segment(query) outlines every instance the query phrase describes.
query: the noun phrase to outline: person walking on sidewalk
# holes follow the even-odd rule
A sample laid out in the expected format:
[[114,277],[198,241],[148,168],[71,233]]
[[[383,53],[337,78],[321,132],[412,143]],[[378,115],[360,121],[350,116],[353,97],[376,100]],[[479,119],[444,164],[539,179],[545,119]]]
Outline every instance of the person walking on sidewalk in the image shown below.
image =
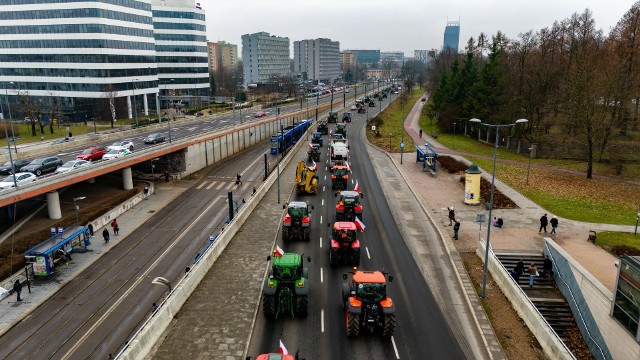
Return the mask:
[[547,232],[547,230],[548,220],[546,212],[540,219],[540,224],[539,235],[543,229],[546,234]]
[[421,128],[419,131],[419,136],[422,140],[423,131]]
[[87,225],[89,231],[90,237],[94,237],[94,228],[92,224],[90,223],[89,222],[88,227]]
[[111,226],[113,230],[114,235],[119,235],[119,224],[118,224],[116,219],[114,218],[111,223]]
[[145,185],[143,191],[143,196],[145,200],[148,200],[149,189],[147,185]]
[[551,280],[553,276],[553,264],[551,260],[549,259],[548,255],[545,255],[545,258],[543,262],[543,268],[544,274],[548,281],[552,281]]
[[169,172],[166,170],[164,174],[165,180],[165,182],[169,182],[170,176]]
[[532,264],[528,267],[529,279],[529,287],[532,288],[534,283],[535,277],[538,276],[537,265],[536,267],[535,263],[530,263]]
[[22,285],[19,280],[17,280],[14,282],[13,289],[17,295],[17,302],[21,302],[22,300],[20,296],[22,289]]
[[551,220],[550,219],[550,223],[552,227],[552,229],[550,234],[556,234],[556,230],[558,226],[558,220],[556,216],[553,216]]
[[452,223],[456,221],[454,207],[452,206],[448,208],[448,217],[450,221],[449,227],[450,226],[452,226]]
[[105,227],[102,234],[104,239],[105,243],[108,243],[109,241],[110,235],[108,229]]
[[455,223],[453,227],[454,233],[453,239],[456,240],[458,240],[458,232],[460,227],[460,223],[458,219],[454,219]]

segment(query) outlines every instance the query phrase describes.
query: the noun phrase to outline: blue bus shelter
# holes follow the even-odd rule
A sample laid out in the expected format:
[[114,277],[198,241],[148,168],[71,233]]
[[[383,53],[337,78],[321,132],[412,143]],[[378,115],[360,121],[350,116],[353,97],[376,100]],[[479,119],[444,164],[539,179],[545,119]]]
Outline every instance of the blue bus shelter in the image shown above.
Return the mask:
[[436,170],[437,157],[437,153],[425,142],[425,144],[416,146],[416,163],[423,163],[423,172],[428,170],[434,174],[435,174]]
[[74,225],[65,229],[59,228],[51,228],[52,236],[48,239],[25,252],[25,256],[26,262],[31,264],[33,273],[35,277],[49,277],[53,272],[53,270],[57,263],[61,261],[63,256],[71,253],[86,252],[87,248],[90,244],[90,234],[87,226]]

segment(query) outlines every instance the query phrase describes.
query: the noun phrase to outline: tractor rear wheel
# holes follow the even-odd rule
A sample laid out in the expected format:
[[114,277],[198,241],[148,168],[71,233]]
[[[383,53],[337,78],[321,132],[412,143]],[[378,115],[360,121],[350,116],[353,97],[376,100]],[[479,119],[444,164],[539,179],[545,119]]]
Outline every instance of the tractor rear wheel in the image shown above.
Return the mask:
[[336,222],[344,221],[343,220],[343,214],[337,213],[336,216]]
[[300,318],[304,318],[307,317],[308,311],[308,296],[304,295],[306,296],[299,296],[296,298],[295,309],[295,316]]
[[307,242],[309,242],[311,239],[310,228],[305,228],[303,231],[303,240]]
[[275,296],[269,295],[263,295],[263,313],[266,318],[270,319],[274,319],[275,317],[276,304],[275,300]]
[[360,261],[361,255],[360,257],[360,252],[359,250],[357,251],[353,251],[352,254],[352,265],[354,266],[358,266],[360,265]]
[[292,230],[288,227],[283,227],[282,230],[282,240],[285,242],[290,240],[290,230]]
[[395,314],[388,314],[384,316],[384,321],[382,335],[384,337],[389,337],[393,335],[394,335],[396,325],[396,321]]
[[347,311],[346,314],[346,321],[347,335],[348,337],[357,336],[359,335],[359,327],[360,329],[359,319],[358,315],[354,314],[351,313]]

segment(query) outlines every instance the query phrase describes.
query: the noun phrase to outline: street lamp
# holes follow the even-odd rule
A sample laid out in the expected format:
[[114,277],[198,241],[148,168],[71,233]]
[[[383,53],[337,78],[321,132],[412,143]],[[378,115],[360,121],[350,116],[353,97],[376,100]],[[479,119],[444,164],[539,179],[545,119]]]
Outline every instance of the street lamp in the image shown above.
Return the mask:
[[172,287],[170,281],[163,277],[156,277],[152,282],[152,284],[163,285],[167,287],[168,287],[169,291],[170,294],[172,290]]
[[152,194],[155,194],[156,191],[155,186],[155,181],[154,168],[155,166],[153,162],[155,161],[159,161],[161,159],[159,158],[155,158],[151,159],[151,164],[152,180],[152,184],[153,190]]
[[403,162],[403,154],[405,145],[404,142],[404,128],[405,114],[404,109],[405,101],[406,100],[401,98],[402,117],[401,122],[401,162],[400,162],[402,166]]
[[80,201],[81,200],[86,199],[86,197],[82,196],[78,197],[74,197],[73,200],[74,209],[76,217],[76,226],[79,222],[78,215],[79,210],[79,206],[76,203],[76,201]]
[[137,108],[137,101],[135,92],[135,88],[134,81],[138,81],[139,79],[136,78],[131,81],[133,98],[134,102],[134,116],[136,127],[136,128],[138,127]]
[[[491,221],[492,217],[492,213],[494,197],[496,167],[497,159],[497,152],[499,137],[499,131],[501,127],[510,127],[529,122],[527,119],[519,119],[514,122],[516,123],[506,124],[487,124],[476,118],[473,118],[468,121],[496,128],[496,134],[494,152],[492,177],[490,195],[488,216]],[[486,280],[488,264],[488,257],[490,245],[490,241],[491,225],[487,227],[487,240],[485,246],[485,257],[481,298],[485,300],[486,292]]]
[[[15,140],[15,133],[13,129],[13,125],[11,109],[9,100],[8,95],[8,90],[6,86],[6,83],[3,82],[3,84],[5,92],[6,100],[8,108],[10,120],[10,125],[12,134],[12,138],[14,143],[14,149],[17,154],[17,146]],[[10,85],[14,85],[14,82],[9,82]],[[10,152],[10,146],[8,146],[9,150],[9,154]],[[7,141],[9,141],[8,135],[7,137]],[[6,131],[6,127],[5,125],[5,129]]]
[[526,185],[529,185],[529,176],[531,164],[531,158],[533,147],[529,147],[528,150],[529,150],[529,154],[528,165],[526,181]]

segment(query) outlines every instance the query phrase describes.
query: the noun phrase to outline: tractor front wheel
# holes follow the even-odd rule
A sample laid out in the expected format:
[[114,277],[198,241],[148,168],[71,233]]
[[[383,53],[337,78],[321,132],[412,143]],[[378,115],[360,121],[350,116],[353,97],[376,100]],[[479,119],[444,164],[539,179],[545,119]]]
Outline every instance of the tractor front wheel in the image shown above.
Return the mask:
[[263,295],[263,313],[265,317],[269,319],[273,319],[275,318],[275,314],[276,306],[275,297],[271,295]]
[[291,229],[288,227],[283,227],[282,230],[282,240],[285,242],[289,241],[291,236],[290,231]]
[[305,228],[303,231],[303,237],[304,241],[309,242],[311,239],[311,232],[310,234],[311,229],[309,228]]
[[383,337],[389,337],[394,335],[396,325],[396,321],[395,314],[389,314],[384,316],[384,322],[382,334]]
[[295,316],[300,318],[304,318],[307,317],[308,311],[308,296],[299,296],[296,298],[295,311]]
[[358,316],[347,311],[346,314],[346,321],[347,335],[348,337],[357,336],[359,335],[359,330],[360,326]]

